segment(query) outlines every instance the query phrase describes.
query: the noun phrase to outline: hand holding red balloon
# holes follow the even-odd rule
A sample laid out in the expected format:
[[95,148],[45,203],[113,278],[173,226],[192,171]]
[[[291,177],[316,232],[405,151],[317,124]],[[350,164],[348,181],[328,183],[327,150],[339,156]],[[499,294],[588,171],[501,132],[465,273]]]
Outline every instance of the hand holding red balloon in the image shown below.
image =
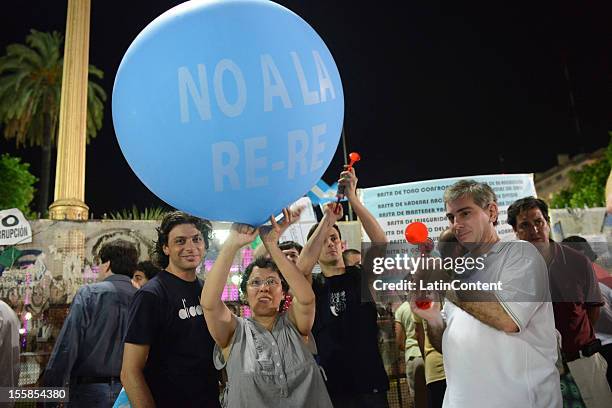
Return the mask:
[[[433,241],[428,236],[428,228],[423,222],[412,222],[405,228],[405,237],[408,243],[419,246],[421,253],[428,254],[433,250]],[[413,302],[417,308],[425,310],[430,308],[432,304],[432,301],[426,298],[419,298]]]

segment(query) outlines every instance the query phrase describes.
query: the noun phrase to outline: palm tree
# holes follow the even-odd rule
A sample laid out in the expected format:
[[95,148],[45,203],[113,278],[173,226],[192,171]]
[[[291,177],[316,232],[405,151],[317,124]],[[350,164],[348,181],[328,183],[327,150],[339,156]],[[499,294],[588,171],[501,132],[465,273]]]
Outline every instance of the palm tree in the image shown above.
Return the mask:
[[[12,44],[6,47],[6,56],[0,57],[0,121],[4,126],[4,136],[8,139],[14,138],[17,146],[38,146],[42,147],[41,178],[39,191],[38,210],[41,216],[46,213],[49,202],[50,169],[52,148],[57,138],[63,67],[63,35],[57,32],[48,33],[32,30],[26,38],[26,44]],[[102,87],[90,79],[88,83],[87,108],[87,143],[96,136],[102,125],[106,94]],[[89,74],[99,79],[103,78],[103,72],[90,64]]]

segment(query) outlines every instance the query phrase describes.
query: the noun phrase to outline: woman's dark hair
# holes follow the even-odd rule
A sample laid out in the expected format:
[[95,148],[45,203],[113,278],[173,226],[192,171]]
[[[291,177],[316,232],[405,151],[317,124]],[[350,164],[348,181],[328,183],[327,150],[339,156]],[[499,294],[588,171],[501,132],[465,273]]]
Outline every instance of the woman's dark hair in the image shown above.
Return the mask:
[[157,265],[162,268],[166,268],[169,263],[169,257],[164,253],[163,249],[164,245],[168,245],[168,239],[170,231],[177,225],[186,224],[192,224],[195,228],[201,232],[204,240],[205,248],[209,249],[209,243],[212,239],[212,225],[209,221],[193,216],[181,211],[175,211],[165,215],[161,222],[161,226],[157,228],[158,238],[155,244],[154,254]]
[[125,240],[114,240],[103,245],[98,255],[102,264],[110,260],[110,268],[113,273],[127,276],[131,278],[135,270],[138,260],[138,254],[135,245]]
[[[243,301],[243,303],[246,303],[247,286],[250,276],[256,266],[257,267],[263,269],[269,269],[275,272],[277,272],[281,281],[282,289],[284,293],[287,293],[289,289],[289,286],[282,274],[280,272],[276,264],[270,259],[263,257],[258,257],[255,261],[251,262],[246,268],[242,274],[240,286],[241,298]],[[284,303],[284,299],[280,305],[279,310],[281,310]]]

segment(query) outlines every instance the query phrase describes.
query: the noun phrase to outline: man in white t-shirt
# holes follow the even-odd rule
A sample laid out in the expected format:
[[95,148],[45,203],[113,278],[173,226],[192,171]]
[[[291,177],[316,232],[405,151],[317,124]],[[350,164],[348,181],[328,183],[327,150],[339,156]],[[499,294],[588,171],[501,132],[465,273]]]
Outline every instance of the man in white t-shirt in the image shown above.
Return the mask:
[[455,278],[463,282],[502,283],[499,291],[448,291],[443,313],[435,301],[428,310],[418,309],[412,301],[413,311],[428,321],[428,334],[433,347],[443,353],[447,382],[443,408],[480,407],[503,407],[560,408],[562,404],[558,372],[555,364],[558,355],[553,312],[549,294],[546,264],[534,246],[523,241],[501,242],[495,228],[498,217],[497,197],[488,185],[470,180],[461,180],[445,190],[444,199],[450,226],[461,245],[469,249],[464,258],[474,258],[472,270]]

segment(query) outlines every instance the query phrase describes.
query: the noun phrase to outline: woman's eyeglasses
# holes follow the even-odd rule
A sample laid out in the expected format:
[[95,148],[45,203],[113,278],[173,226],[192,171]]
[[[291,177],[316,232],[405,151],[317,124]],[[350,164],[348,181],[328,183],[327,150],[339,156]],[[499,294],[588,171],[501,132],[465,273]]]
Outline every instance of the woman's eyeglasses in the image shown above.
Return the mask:
[[255,278],[249,282],[248,281],[248,285],[253,288],[260,288],[264,285],[271,287],[274,287],[280,284],[280,280],[273,278],[269,278],[265,280]]

